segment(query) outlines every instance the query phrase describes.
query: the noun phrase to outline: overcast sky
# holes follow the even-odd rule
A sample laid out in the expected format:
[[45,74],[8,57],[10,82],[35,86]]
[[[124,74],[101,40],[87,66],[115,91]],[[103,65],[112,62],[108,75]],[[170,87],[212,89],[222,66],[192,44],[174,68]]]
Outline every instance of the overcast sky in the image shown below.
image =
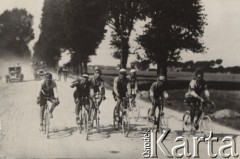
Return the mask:
[[[183,53],[182,55],[183,61],[190,60],[214,60],[219,58],[223,59],[223,66],[231,66],[240,65],[240,30],[240,0],[203,0],[203,4],[205,5],[205,13],[209,16],[207,17],[208,27],[207,25],[203,39],[206,46],[209,48],[208,53],[203,55],[201,54]],[[31,50],[33,46],[38,39],[40,31],[39,26],[42,12],[43,0],[0,0],[0,14],[7,9],[11,9],[15,7],[20,8],[24,8],[34,16],[34,27],[35,39],[29,44]],[[97,51],[97,55],[91,59],[94,64],[100,64],[115,65],[119,63],[119,61],[112,58],[111,54],[111,50],[109,45],[110,37],[110,31],[106,32],[106,37],[99,47]],[[133,35],[141,33],[141,22],[137,26],[137,32],[134,32]],[[132,36],[131,43],[132,47],[137,47],[134,41],[134,36]],[[129,61],[135,60],[135,57],[130,57]],[[66,57],[63,61],[67,61]]]

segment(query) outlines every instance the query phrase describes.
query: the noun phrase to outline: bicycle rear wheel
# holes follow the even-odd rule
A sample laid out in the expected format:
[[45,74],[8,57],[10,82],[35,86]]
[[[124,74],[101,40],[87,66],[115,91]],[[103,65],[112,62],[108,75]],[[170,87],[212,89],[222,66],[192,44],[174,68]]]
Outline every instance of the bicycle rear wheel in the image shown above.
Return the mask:
[[78,123],[77,122],[77,126],[80,134],[82,131],[82,127],[83,119],[82,115],[82,111],[81,109],[79,114],[80,114],[79,120],[81,121]]
[[206,115],[202,117],[199,122],[199,126],[200,134],[203,135],[210,132],[212,129],[212,122],[211,118],[207,115]]
[[189,111],[186,111],[183,116],[183,121],[182,125],[183,129],[182,128],[183,132],[188,131],[192,130],[191,129],[191,126],[190,113]]
[[88,114],[86,111],[86,109],[83,114],[83,119],[84,127],[84,131],[86,139],[87,140],[88,140],[89,126],[89,121],[88,123],[89,119]]

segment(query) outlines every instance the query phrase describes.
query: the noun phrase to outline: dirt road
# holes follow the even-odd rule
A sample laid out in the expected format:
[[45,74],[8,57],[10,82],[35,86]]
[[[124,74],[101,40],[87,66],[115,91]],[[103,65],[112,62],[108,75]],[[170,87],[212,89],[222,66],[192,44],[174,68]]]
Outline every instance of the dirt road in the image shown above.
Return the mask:
[[[142,158],[143,148],[144,143],[142,138],[143,136],[143,130],[146,130],[146,118],[147,110],[150,106],[148,103],[138,100],[137,105],[141,107],[141,118],[136,122],[132,119],[132,131],[126,139],[120,132],[114,131],[112,123],[112,114],[115,103],[109,90],[106,93],[107,100],[102,103],[100,118],[102,132],[99,134],[95,133],[91,135],[89,141],[86,141],[83,134],[79,134],[76,128],[74,110],[74,104],[72,95],[74,90],[69,87],[71,81],[63,82],[57,81],[60,99],[60,104],[55,110],[53,114],[54,118],[51,120],[50,131],[50,139],[46,139],[46,135],[39,131],[39,106],[36,105],[36,90],[38,82],[34,81],[30,78],[21,83],[14,83],[6,84],[3,80],[0,84],[0,158],[85,158]],[[182,114],[172,110],[166,109],[165,113],[169,120],[170,133],[164,142],[170,151],[172,147],[179,144],[179,143],[174,142],[175,138],[182,135],[182,126],[181,122]],[[240,132],[214,124],[213,128],[214,132],[220,140],[227,135],[236,136],[237,152],[240,153],[240,140],[238,136]],[[199,149],[200,158],[209,158],[207,154],[207,144],[203,143],[200,143],[200,151]],[[214,143],[214,147],[213,151],[218,154],[218,148],[225,144],[220,141]],[[160,150],[158,148],[158,158],[166,158]],[[191,136],[186,139],[189,139],[190,153],[192,150],[192,138]],[[187,137],[185,133],[183,137]]]

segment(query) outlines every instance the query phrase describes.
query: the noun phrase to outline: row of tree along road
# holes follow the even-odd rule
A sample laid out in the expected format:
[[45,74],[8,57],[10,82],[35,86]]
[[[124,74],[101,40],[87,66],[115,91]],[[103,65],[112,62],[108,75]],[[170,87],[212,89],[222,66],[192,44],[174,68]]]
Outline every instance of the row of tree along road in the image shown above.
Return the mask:
[[[167,66],[178,61],[182,50],[189,50],[195,53],[203,53],[207,49],[201,41],[206,23],[206,16],[203,5],[199,0],[107,0],[44,0],[43,10],[40,28],[41,32],[40,36],[34,47],[33,60],[44,60],[48,65],[54,67],[61,57],[61,53],[68,49],[71,55],[71,59],[70,63],[76,73],[81,73],[87,70],[87,64],[90,60],[89,57],[96,54],[96,50],[104,38],[106,31],[106,26],[110,27],[112,30],[111,46],[115,48],[114,57],[120,59],[120,66],[126,69],[129,54],[138,54],[137,51],[130,53],[130,47],[129,40],[134,28],[134,24],[139,21],[145,21],[144,33],[137,36],[136,41],[140,44],[141,48],[145,51],[146,55],[142,60],[157,64],[157,72],[163,74],[167,74]],[[15,10],[4,12],[0,19],[0,49],[11,50],[9,51],[17,52],[16,50],[12,50],[6,46],[10,46],[24,40],[20,48],[27,50],[29,55],[27,45],[33,38],[32,27],[32,17],[24,10],[13,9]],[[19,24],[14,22],[16,29],[12,26],[6,26],[12,21],[9,19],[21,19],[25,16],[24,21],[21,21],[24,25],[22,29],[17,28]],[[13,35],[12,40],[8,40],[8,36],[2,36],[6,34]],[[12,14],[10,18],[4,19],[5,14]],[[4,30],[13,27],[13,29],[8,33]],[[15,16],[14,12],[18,12]],[[13,30],[17,30],[15,33]],[[16,53],[20,56],[20,53]],[[23,37],[18,36],[23,35]]]

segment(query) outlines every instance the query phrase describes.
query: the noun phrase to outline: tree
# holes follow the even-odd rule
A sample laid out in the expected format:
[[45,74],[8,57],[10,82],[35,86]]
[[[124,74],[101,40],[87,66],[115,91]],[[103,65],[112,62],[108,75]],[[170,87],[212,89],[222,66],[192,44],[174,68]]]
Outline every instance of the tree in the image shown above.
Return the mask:
[[167,74],[167,67],[169,62],[174,61],[178,61],[180,58],[180,54],[182,50],[189,50],[195,53],[199,53],[204,52],[205,48],[203,43],[201,43],[200,39],[203,35],[204,31],[205,19],[206,15],[203,12],[203,7],[200,2],[200,0],[152,0],[147,3],[146,7],[147,15],[151,20],[146,26],[146,30],[143,35],[138,38],[139,43],[142,45],[146,52],[146,53],[153,63],[157,63],[157,73],[165,75]]
[[39,39],[36,43],[34,47],[34,59],[37,60],[45,61],[47,63],[49,67],[55,67],[58,61],[55,59],[60,59],[61,55],[61,50],[67,39],[65,38],[67,33],[66,29],[66,21],[64,16],[65,14],[66,7],[68,3],[68,0],[56,0],[58,1],[50,0],[45,0],[44,3],[43,8],[43,12],[42,16],[40,30],[41,28],[41,33]]
[[221,65],[223,61],[222,59],[218,59],[214,62],[218,65]]
[[32,27],[33,23],[33,16],[30,14],[24,9],[20,9],[14,8],[14,9],[10,11],[8,10],[4,11],[0,16],[0,55],[1,57],[10,56],[15,56],[19,58],[25,58],[29,59],[31,56],[30,51],[28,45],[29,42],[34,39],[34,35]]
[[75,69],[77,73],[79,73],[78,66],[80,66],[80,73],[82,74],[84,66],[86,72],[87,70],[87,64],[89,61],[89,55],[95,55],[95,51],[100,43],[104,36],[105,30],[104,28],[106,24],[106,16],[105,4],[103,0],[57,0],[59,1],[51,0],[44,0],[43,14],[41,24],[41,34],[39,40],[36,44],[35,51],[36,57],[40,57],[45,60],[56,62],[55,58],[56,59],[60,57],[62,51],[67,50],[71,53],[71,63]]
[[83,73],[83,67],[85,72],[87,72],[87,63],[90,61],[89,56],[94,55],[97,48],[100,43],[104,37],[104,33],[107,31],[104,28],[106,24],[107,17],[106,16],[106,8],[105,4],[106,4],[104,0],[74,0],[69,2],[68,8],[66,10],[66,17],[65,17],[67,25],[67,30],[68,34],[66,36],[67,41],[65,44],[65,48],[72,50],[72,56],[71,60],[75,66],[78,65],[80,66],[80,73]]
[[108,8],[110,17],[109,18],[108,25],[112,30],[113,28],[111,45],[115,48],[117,49],[115,53],[114,51],[113,57],[120,59],[120,66],[125,69],[127,64],[128,58],[130,45],[129,47],[129,39],[132,31],[134,27],[134,24],[137,19],[142,19],[143,15],[141,11],[145,1],[141,0],[108,0]]

